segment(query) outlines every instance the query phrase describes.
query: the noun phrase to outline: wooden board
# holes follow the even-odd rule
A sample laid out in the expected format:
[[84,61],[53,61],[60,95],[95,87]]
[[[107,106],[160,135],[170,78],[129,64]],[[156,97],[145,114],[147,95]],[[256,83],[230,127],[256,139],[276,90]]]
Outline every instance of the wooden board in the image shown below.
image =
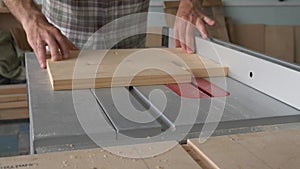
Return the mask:
[[222,0],[203,0],[202,2],[202,6],[205,7],[221,6],[222,6]]
[[148,27],[147,29],[146,42],[145,46],[148,48],[153,47],[151,48],[156,47],[162,47],[162,27]]
[[[121,169],[147,169],[151,168],[156,169],[180,169],[184,168],[195,169],[201,169],[193,159],[178,145],[172,149],[168,151],[163,154],[150,158],[129,158],[118,156],[99,148],[97,149],[81,150],[43,154],[23,156],[3,158],[0,158],[1,167],[5,168],[7,166],[17,166],[22,165],[29,169],[37,168],[42,169],[47,169],[60,168],[69,169],[73,168],[84,169],[108,168]],[[135,146],[122,146],[114,148],[121,153],[125,150],[133,151],[131,153],[138,153],[134,147]],[[166,144],[164,143],[155,143],[150,145],[146,144],[142,145],[144,147],[149,151],[149,147],[150,148],[154,146],[158,148],[160,147],[160,144]]]
[[107,54],[105,50],[82,51],[81,50],[80,57],[78,57],[78,52],[72,52],[71,58],[69,59],[57,62],[52,62],[51,60],[47,60],[47,64],[50,81],[54,90],[92,88],[96,88],[134,85],[132,86],[162,84],[191,82],[192,73],[197,77],[204,77],[227,76],[228,71],[227,67],[214,62],[206,58],[193,54],[187,54],[180,49],[153,48],[151,49],[128,49],[110,50]]
[[299,64],[300,64],[300,26],[296,26],[294,27],[295,31],[295,62]]
[[300,129],[291,129],[289,130],[283,130],[279,131],[265,132],[246,134],[240,134],[236,135],[212,137],[208,139],[205,143],[199,143],[198,139],[194,139],[188,140],[188,145],[194,148],[194,150],[199,152],[202,156],[201,158],[209,164],[210,164],[210,168],[246,168],[291,168],[298,168],[300,165],[300,141],[299,143],[300,135]]
[[225,21],[225,17],[222,15],[216,15],[212,16],[208,16],[215,21],[215,25],[213,26],[211,26],[207,25],[206,28],[208,32],[209,36],[214,37],[214,38],[222,40],[226,42],[229,42],[229,38],[227,29]]
[[180,1],[164,1],[163,3],[163,7],[166,8],[178,8],[180,3]]
[[0,95],[4,95],[19,94],[27,94],[27,91],[26,84],[19,84],[15,85],[0,85]]
[[27,101],[15,101],[17,102],[12,102],[0,103],[0,110],[7,109],[22,108],[27,108],[28,106],[28,105]]
[[0,120],[16,120],[25,119],[29,119],[29,115],[28,108],[15,108],[13,109],[8,109],[0,110]]
[[27,101],[27,94],[12,94],[10,95],[0,95],[0,105],[1,103],[12,102]]
[[206,29],[207,29],[209,36],[219,39],[224,41],[229,42],[229,39],[228,32],[226,24],[222,6],[211,6],[207,7],[203,7],[202,9],[203,13],[215,21],[215,25],[213,26],[206,25]]
[[9,120],[28,119],[29,117],[28,108],[27,97],[27,93],[26,84],[19,84],[17,85],[6,85],[0,86],[0,120]]
[[234,35],[232,34],[234,34],[234,30],[233,21],[231,17],[225,17],[226,28],[227,30],[229,41],[233,43],[233,41],[232,40]]
[[233,29],[232,42],[239,45],[249,49],[254,50],[261,53],[264,53],[265,49],[265,25],[261,24],[237,24],[233,26]]
[[265,35],[265,50],[266,54],[277,58],[280,59],[291,62],[294,62],[294,31],[293,26],[266,26]]

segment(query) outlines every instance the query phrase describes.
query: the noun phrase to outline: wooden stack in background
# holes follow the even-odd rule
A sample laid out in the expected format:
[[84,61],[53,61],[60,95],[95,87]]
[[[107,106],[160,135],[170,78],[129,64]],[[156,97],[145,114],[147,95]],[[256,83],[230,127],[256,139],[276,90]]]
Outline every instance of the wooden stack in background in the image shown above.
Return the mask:
[[286,25],[275,25],[253,24],[234,24],[233,27],[231,42],[252,50],[289,62],[294,62],[300,64],[300,26]]
[[226,26],[225,17],[223,12],[222,1],[220,0],[203,0],[202,5],[203,6],[202,10],[205,14],[216,22],[214,26],[208,26],[207,24],[206,28],[210,36],[215,38],[218,39],[228,42],[230,41],[229,38],[228,31]]
[[300,26],[296,26],[294,27],[295,33],[295,62],[299,64],[300,64]]
[[11,120],[28,119],[29,117],[27,99],[27,93],[26,84],[20,84],[16,85],[6,85],[0,86],[0,120]]

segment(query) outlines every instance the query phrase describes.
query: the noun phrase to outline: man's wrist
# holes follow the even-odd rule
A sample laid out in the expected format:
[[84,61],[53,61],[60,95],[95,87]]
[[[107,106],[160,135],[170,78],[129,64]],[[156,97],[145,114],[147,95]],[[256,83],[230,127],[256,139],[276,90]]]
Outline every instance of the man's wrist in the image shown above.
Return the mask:
[[42,14],[36,6],[36,4],[32,1],[34,0],[3,0],[7,7],[15,17],[19,20],[23,27],[27,25],[31,22],[36,20],[44,16]]

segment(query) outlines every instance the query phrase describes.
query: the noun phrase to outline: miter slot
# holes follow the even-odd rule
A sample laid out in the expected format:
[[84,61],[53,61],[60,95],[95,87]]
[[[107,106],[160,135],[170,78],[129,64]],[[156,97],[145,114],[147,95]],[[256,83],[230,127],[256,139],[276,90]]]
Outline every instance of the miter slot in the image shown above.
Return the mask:
[[147,106],[148,110],[152,113],[152,116],[158,120],[162,125],[163,126],[163,130],[169,129],[174,130],[176,130],[176,128],[174,124],[164,115],[162,111],[158,108],[146,97],[136,88],[138,87],[128,87],[129,91],[137,98],[138,98],[138,100],[142,101],[146,108]]
[[116,87],[114,88],[109,88],[95,89],[94,91],[96,98],[103,110],[111,121],[117,131],[118,139],[125,137],[134,138],[141,138],[150,137],[161,133],[162,126],[151,114],[151,109],[146,109],[143,104],[139,101],[129,92],[127,88],[123,87]]

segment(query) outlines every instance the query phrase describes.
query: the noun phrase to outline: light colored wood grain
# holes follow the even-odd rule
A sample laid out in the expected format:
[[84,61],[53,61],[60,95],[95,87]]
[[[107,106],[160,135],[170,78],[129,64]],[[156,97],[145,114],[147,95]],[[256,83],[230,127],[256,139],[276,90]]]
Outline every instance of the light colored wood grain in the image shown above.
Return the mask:
[[23,108],[27,108],[28,106],[28,105],[27,101],[15,101],[17,102],[12,102],[0,103],[0,110],[7,109]]
[[294,62],[294,31],[293,26],[266,26],[265,33],[265,50],[266,54],[277,58],[280,59],[291,62]]
[[124,168],[132,169],[136,168],[143,169],[147,169],[147,167],[142,159],[136,159],[122,158],[101,149],[92,149],[88,150],[82,150],[76,151],[60,152],[44,154],[25,156],[2,158],[0,160],[2,167],[4,166],[31,165],[25,168],[32,169],[57,169],[61,168],[66,169],[72,169],[76,168],[81,169],[109,168],[120,169],[126,169]]
[[180,169],[184,168],[195,169],[201,169],[201,167],[193,160],[191,156],[190,157],[186,151],[179,145],[178,145],[174,147],[174,148],[167,152],[155,157],[145,159],[145,163],[150,167],[148,168],[161,168]]
[[23,101],[27,101],[27,94],[11,94],[9,95],[0,95],[0,103],[13,102]]
[[83,51],[82,50],[78,58],[78,52],[73,52],[70,59],[57,62],[47,61],[49,77],[54,90],[89,88],[94,88],[121,86],[127,86],[132,85],[136,86],[141,85],[149,85],[173,83],[177,83],[190,82],[193,74],[197,77],[205,77],[226,76],[228,72],[228,68],[227,67],[214,62],[206,58],[200,57],[195,54],[186,54],[180,49],[151,48],[153,49],[127,49],[111,50],[107,53],[103,50]]
[[[0,158],[1,167],[9,166],[24,165],[31,165],[26,168],[33,169],[33,168],[46,169],[60,168],[69,169],[73,168],[86,169],[104,168],[125,169],[147,169],[151,168],[156,169],[179,169],[186,168],[191,169],[195,168],[200,169],[201,167],[197,165],[197,164],[178,144],[174,148],[168,151],[163,154],[153,157],[141,158],[130,158],[118,156],[107,151],[99,148],[98,149],[80,150],[64,152],[59,152],[44,154],[33,155],[14,157]],[[161,143],[152,143],[140,145],[136,145],[113,147],[114,151],[118,151],[121,153],[126,150],[131,151],[137,155],[140,152],[137,152],[139,148],[145,148],[150,152],[149,147],[153,147],[160,148],[162,143],[163,148],[166,142]]]
[[17,109],[8,109],[0,110],[0,120],[16,120],[25,119],[29,119],[29,115],[28,108],[19,108]]
[[300,164],[300,145],[299,141],[300,137],[300,129],[290,129],[288,130],[274,131],[257,133],[243,134],[224,136],[212,137],[208,139],[205,143],[200,143],[198,139],[192,139],[188,141],[188,145],[193,146],[195,150],[201,152],[204,160],[212,162],[221,168],[232,168],[230,169],[240,168],[298,168]]
[[27,94],[27,91],[26,84],[18,84],[16,85],[1,85],[0,88],[0,95],[4,95],[17,94]]
[[180,169],[184,168],[195,169],[201,169],[201,168],[193,158],[175,141],[165,141],[167,142],[148,143],[135,145],[135,149],[136,149],[138,154],[142,155],[142,157],[148,157],[143,159],[146,165],[150,168],[159,169],[168,169],[166,168],[175,169]]
[[249,134],[234,135],[230,137],[236,142],[242,146],[248,151],[263,162],[272,168],[299,168],[300,164],[300,130],[298,129],[286,129],[288,130],[266,132],[262,132]]
[[209,168],[227,168],[234,169],[239,168],[248,169],[257,168],[264,169],[262,168],[267,168],[269,167],[255,157],[249,152],[240,145],[236,143],[228,137],[224,136],[226,137],[221,137],[213,138],[209,139],[206,143],[202,144],[199,143],[198,139],[193,139],[188,141],[188,143],[199,154],[201,159],[206,163]]
[[188,141],[188,144],[184,145],[183,146],[183,147],[188,153],[202,168],[209,169],[218,169],[219,167],[212,161],[201,151],[197,148],[195,144],[191,143],[189,139]]

